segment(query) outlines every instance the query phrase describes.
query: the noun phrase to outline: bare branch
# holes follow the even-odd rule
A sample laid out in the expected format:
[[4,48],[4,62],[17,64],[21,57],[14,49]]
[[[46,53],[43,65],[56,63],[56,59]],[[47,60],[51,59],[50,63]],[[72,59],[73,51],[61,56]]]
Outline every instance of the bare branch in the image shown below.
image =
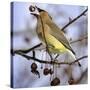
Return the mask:
[[11,50],[13,54],[18,52],[27,53],[35,49],[36,48],[40,47],[42,44],[43,43],[39,43],[39,44],[33,47],[26,50],[17,50],[13,51],[11,48]]
[[52,61],[48,60],[48,61],[37,59],[36,57],[32,57],[25,54],[21,52],[16,52],[14,53],[22,56],[28,60],[32,60],[36,61],[40,63],[49,64],[53,64],[51,65],[58,64],[59,65],[64,64],[71,65],[83,59],[89,57],[87,55],[79,58],[78,59],[74,61],[69,63],[70,62],[57,62],[57,60]]
[[81,38],[77,40],[70,42],[72,44],[83,40],[89,38],[87,36],[82,38]]
[[[87,36],[85,37],[84,37],[80,39],[70,42],[72,44],[76,43],[77,42],[81,41],[88,38]],[[55,57],[55,59],[58,58],[59,54]]]
[[85,14],[88,10],[88,8],[85,10],[79,15],[68,23],[60,30],[64,31],[65,29],[66,28],[70,25],[81,17],[85,15]]
[[84,56],[79,58],[73,62],[70,63],[70,65],[74,64],[74,63],[79,61],[83,59],[88,57],[89,56]]

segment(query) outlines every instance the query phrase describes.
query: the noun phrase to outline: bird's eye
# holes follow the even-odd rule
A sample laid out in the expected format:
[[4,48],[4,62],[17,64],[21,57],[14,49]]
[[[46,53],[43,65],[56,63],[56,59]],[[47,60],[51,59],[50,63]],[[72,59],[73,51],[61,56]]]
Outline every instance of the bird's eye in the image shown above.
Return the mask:
[[35,6],[32,6],[32,4],[29,8],[30,12],[34,12],[36,10]]

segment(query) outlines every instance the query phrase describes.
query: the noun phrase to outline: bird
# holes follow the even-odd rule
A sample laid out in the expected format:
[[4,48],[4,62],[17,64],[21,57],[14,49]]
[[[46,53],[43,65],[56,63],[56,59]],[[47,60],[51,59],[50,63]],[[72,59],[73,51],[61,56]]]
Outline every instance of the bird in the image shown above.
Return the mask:
[[74,59],[72,60],[76,60],[76,55],[70,44],[69,40],[67,39],[64,32],[62,31],[61,30],[54,22],[52,18],[47,11],[44,10],[36,6],[35,7],[39,13],[39,14],[31,12],[31,14],[37,18],[37,24],[36,31],[39,38],[43,44],[43,45],[47,45],[50,53],[58,54],[66,52],[70,53],[68,54]]

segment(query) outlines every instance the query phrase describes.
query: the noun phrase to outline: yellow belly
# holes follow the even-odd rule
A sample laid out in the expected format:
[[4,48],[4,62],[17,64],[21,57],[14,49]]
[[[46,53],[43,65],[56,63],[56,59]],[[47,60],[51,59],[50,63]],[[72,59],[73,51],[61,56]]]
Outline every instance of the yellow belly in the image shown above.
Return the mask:
[[67,51],[67,50],[64,45],[53,36],[49,34],[46,34],[46,38],[49,48],[50,52],[55,53],[63,53]]

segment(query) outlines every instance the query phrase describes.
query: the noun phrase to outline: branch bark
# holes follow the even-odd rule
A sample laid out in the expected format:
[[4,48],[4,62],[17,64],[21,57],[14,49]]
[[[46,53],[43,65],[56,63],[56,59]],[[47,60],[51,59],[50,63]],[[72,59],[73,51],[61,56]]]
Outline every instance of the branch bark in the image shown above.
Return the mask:
[[68,23],[60,30],[64,31],[65,29],[66,28],[70,25],[81,17],[85,15],[85,14],[88,10],[88,8],[85,10],[79,15]]
[[74,41],[70,42],[72,44],[83,40],[89,38],[86,36],[84,37]]
[[[89,38],[86,36],[84,37],[74,41],[70,42],[70,44],[74,44],[75,43],[83,40]],[[55,59],[58,58],[59,54],[55,57]]]
[[57,60],[52,61],[48,60],[49,61],[44,60],[46,61],[38,59],[37,58],[32,56],[32,57],[25,54],[21,52],[15,52],[15,54],[17,54],[21,56],[22,56],[28,60],[32,60],[36,61],[40,63],[49,64],[53,64],[51,65],[58,64],[59,65],[64,64],[71,65],[83,59],[89,57],[87,55],[79,58],[78,59],[74,61],[69,63],[70,62],[57,62]]
[[12,54],[20,52],[25,53],[27,53],[41,46],[42,44],[43,43],[39,43],[39,44],[34,46],[31,48],[24,50],[15,50],[11,49]]

